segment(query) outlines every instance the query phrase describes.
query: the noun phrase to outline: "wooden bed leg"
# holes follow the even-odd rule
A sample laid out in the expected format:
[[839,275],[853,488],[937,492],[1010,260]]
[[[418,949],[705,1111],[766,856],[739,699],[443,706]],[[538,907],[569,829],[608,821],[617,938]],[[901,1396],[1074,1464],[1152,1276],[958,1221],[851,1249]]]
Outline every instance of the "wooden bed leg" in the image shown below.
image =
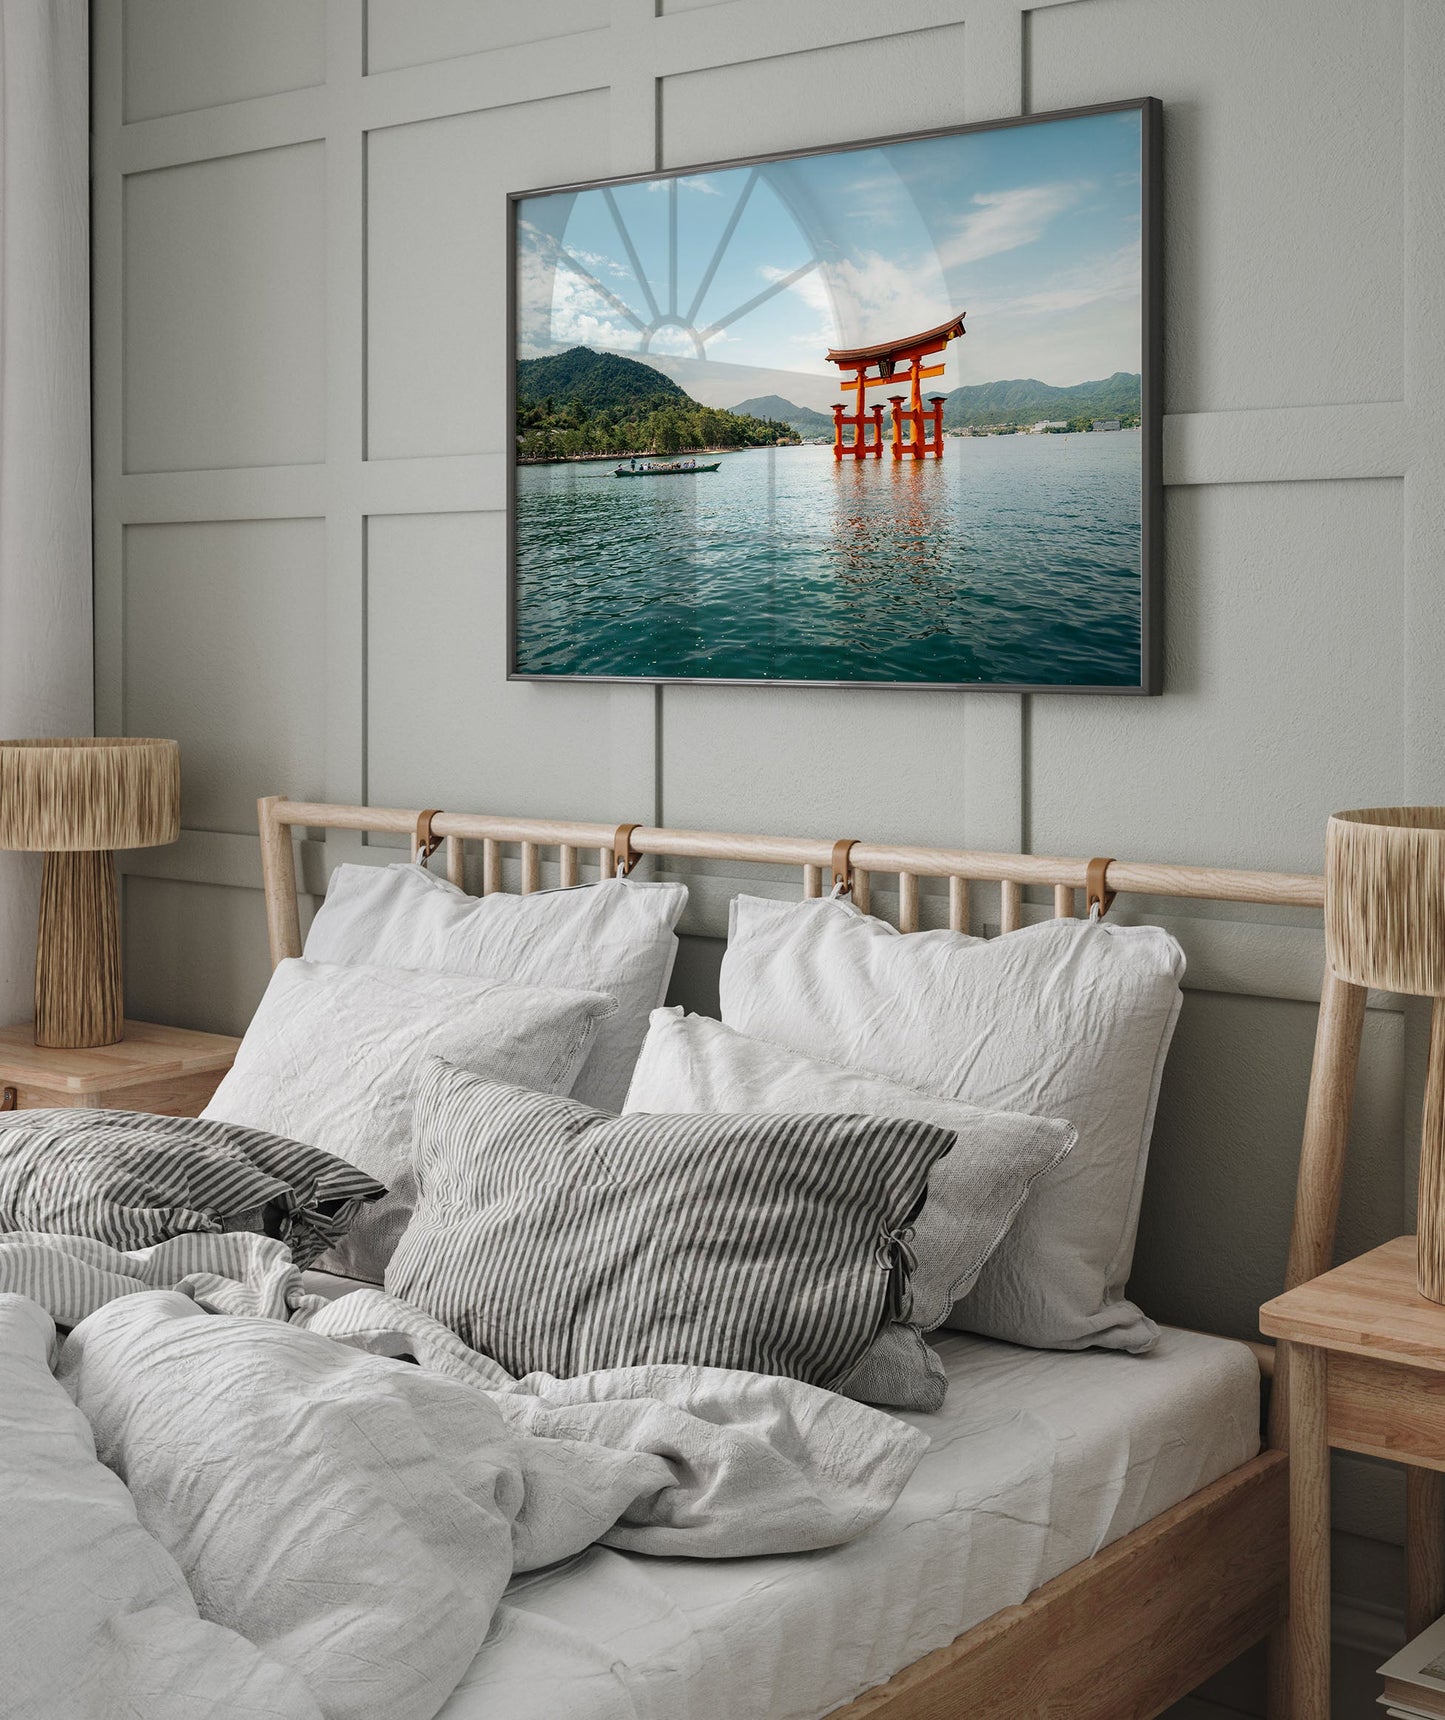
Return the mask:
[[1413,1637],[1445,1613],[1445,1473],[1410,1465],[1406,1471],[1406,1635]]
[[1316,1348],[1290,1343],[1288,1380],[1290,1441],[1290,1539],[1288,1640],[1289,1720],[1330,1720],[1329,1657],[1330,1624],[1329,1457],[1326,1435],[1326,1355]]

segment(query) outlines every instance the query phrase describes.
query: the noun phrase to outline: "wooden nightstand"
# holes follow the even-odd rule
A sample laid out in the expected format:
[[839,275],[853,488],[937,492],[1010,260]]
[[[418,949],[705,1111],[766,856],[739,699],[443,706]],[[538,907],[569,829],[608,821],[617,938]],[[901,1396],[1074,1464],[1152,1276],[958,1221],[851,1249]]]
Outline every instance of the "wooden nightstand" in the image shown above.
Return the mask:
[[1415,1237],[1397,1239],[1265,1303],[1259,1316],[1262,1331],[1288,1344],[1276,1367],[1285,1375],[1290,1467],[1290,1720],[1330,1720],[1330,1531],[1329,1448],[1359,1452],[1406,1464],[1407,1633],[1413,1636],[1445,1611],[1445,1407],[1445,1308],[1417,1294]]
[[237,1038],[127,1020],[122,1041],[112,1046],[79,1050],[36,1047],[31,1022],[0,1028],[0,1110],[63,1107],[134,1110],[193,1117],[206,1105],[232,1063],[240,1042]]

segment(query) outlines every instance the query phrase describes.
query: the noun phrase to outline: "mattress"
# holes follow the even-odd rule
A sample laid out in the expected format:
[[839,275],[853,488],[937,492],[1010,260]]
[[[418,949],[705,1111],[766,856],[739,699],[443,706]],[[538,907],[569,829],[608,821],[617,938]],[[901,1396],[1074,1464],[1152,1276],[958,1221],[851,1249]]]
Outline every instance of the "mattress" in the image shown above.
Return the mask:
[[[934,1334],[951,1383],[941,1412],[901,1417],[930,1434],[932,1446],[887,1518],[855,1543],[811,1554],[721,1561],[648,1558],[595,1546],[566,1565],[514,1579],[484,1647],[440,1715],[448,1720],[816,1720],[1255,1456],[1259,1446],[1259,1380],[1255,1359],[1242,1344],[1166,1328],[1151,1354],[1039,1352],[956,1333]],[[307,1273],[308,1288],[333,1293],[350,1285]]]

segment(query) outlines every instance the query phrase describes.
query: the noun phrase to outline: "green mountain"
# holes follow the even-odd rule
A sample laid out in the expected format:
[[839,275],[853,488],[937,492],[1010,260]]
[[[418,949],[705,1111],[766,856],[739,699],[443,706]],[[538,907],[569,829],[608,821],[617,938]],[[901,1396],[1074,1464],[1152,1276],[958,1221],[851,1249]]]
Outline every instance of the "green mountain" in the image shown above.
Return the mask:
[[1032,424],[1038,420],[1138,416],[1141,409],[1141,375],[1119,371],[1108,378],[1059,388],[1034,379],[1015,379],[960,387],[945,397],[944,427],[953,428]]
[[735,414],[786,423],[802,435],[817,435],[832,432],[833,421],[830,415],[797,405],[778,395],[770,395],[746,400],[729,409]]
[[645,453],[668,455],[691,450],[769,446],[792,439],[792,432],[782,425],[701,405],[666,375],[646,364],[611,353],[580,347],[542,358],[516,362],[516,442],[519,461],[596,458]]
[[634,409],[664,402],[696,404],[672,379],[645,363],[580,346],[559,354],[516,362],[516,388],[519,401],[541,402],[550,398],[556,405],[579,404],[591,411],[620,408]]

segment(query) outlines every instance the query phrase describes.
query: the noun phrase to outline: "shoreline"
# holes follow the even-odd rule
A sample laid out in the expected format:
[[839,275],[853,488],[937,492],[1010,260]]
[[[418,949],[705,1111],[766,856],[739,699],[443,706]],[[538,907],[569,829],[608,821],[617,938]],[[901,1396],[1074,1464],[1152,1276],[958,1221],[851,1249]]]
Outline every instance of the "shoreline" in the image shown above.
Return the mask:
[[642,451],[632,451],[616,454],[588,454],[571,456],[531,457],[518,456],[515,463],[519,466],[532,466],[579,463],[607,463],[620,464],[631,460],[669,462],[705,455],[709,456],[752,452],[759,448],[795,447],[805,445],[796,443],[781,443],[744,446],[718,446],[681,449],[674,453],[664,454]]
[[[665,455],[648,452],[541,457],[516,457],[515,464],[518,468],[568,464],[623,464],[631,460],[666,463],[702,456],[713,456],[816,447],[832,448],[831,442],[820,441],[681,449],[674,454]],[[1063,440],[1077,436],[1139,434],[1140,426],[1129,426],[1113,432],[1074,431],[1038,433],[1027,430],[969,430],[944,432],[948,440],[990,439],[996,437],[1016,437],[1022,439],[1052,439]]]

